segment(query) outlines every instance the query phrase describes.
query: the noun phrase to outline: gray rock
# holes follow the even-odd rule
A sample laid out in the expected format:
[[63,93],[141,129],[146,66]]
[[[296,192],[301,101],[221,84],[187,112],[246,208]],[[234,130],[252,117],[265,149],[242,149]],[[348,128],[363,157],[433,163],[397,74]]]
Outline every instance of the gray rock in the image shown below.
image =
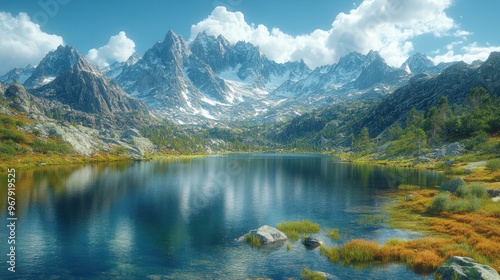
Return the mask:
[[421,156],[415,160],[414,163],[414,164],[423,163],[430,163],[434,162],[430,159],[424,156]]
[[465,152],[465,149],[463,145],[457,142],[456,142],[443,147],[445,156],[458,156]]
[[137,129],[128,129],[122,133],[122,138],[127,139],[133,139],[135,137],[143,137]]
[[29,95],[25,88],[21,85],[16,83],[8,86],[5,92],[5,97],[6,97],[10,98],[13,102],[9,105],[20,112],[24,112],[29,113],[30,111],[31,104]]
[[450,160],[445,162],[445,166],[450,167],[452,167],[456,162],[454,160]]
[[443,147],[442,148],[433,150],[434,151],[425,155],[425,156],[429,158],[440,159],[447,156],[458,156],[465,152],[466,151],[463,145],[457,142],[450,144]]
[[287,238],[287,236],[282,232],[277,229],[267,225],[264,225],[257,229],[252,230],[248,233],[244,235],[237,239],[237,241],[241,242],[245,241],[246,238],[248,234],[251,234],[261,239],[260,240],[262,245],[267,245],[283,243]]
[[487,190],[488,195],[493,198],[498,197],[500,196],[500,189],[495,189],[497,190]]
[[388,144],[389,143],[385,144],[371,150],[370,153],[377,153],[384,152],[388,149],[390,145]]
[[308,238],[307,236],[303,242],[303,244],[308,248],[313,249],[322,245],[323,243],[322,241],[312,237],[308,236]]
[[320,274],[328,280],[338,280],[339,278],[331,274],[320,271],[314,271],[312,272]]
[[460,178],[456,178],[443,183],[439,188],[440,191],[449,191],[453,193],[461,186],[466,185],[465,181],[464,180]]
[[473,258],[453,256],[437,269],[436,275],[442,277],[441,279],[444,280],[458,279],[463,280],[481,279],[488,280],[500,280],[500,275],[493,268],[489,266],[476,263]]
[[465,166],[466,169],[470,169],[471,170],[478,167],[486,166],[487,162],[485,161],[480,161],[476,162],[470,163]]

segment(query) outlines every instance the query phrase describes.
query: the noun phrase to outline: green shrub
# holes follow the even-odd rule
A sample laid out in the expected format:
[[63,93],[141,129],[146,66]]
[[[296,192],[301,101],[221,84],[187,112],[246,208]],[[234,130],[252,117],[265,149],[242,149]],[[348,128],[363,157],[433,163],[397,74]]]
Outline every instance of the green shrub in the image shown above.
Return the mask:
[[470,194],[475,197],[480,198],[482,198],[486,196],[487,194],[487,190],[485,186],[484,188],[484,185],[480,183],[472,183],[470,187]]
[[17,155],[16,143],[11,140],[6,140],[8,141],[1,141],[0,144],[0,155],[2,159],[9,159],[16,155]]
[[460,178],[455,178],[457,179],[450,180],[442,184],[439,188],[440,191],[448,191],[452,193],[455,193],[457,190],[459,186],[465,186],[466,184],[464,180]]
[[0,129],[0,139],[5,140],[13,140],[14,142],[21,143],[26,141],[26,137],[22,134],[14,130],[8,129]]
[[481,204],[481,200],[476,197],[468,197],[470,198],[456,200],[450,205],[448,210],[451,212],[460,213],[468,213],[473,212],[480,208]]
[[464,197],[468,195],[469,194],[469,190],[467,186],[465,185],[459,185],[456,190],[455,193],[456,195],[460,197]]
[[36,139],[30,144],[35,152],[46,154],[50,152],[55,152],[63,154],[68,154],[72,152],[73,148],[68,144],[64,142],[59,141],[57,142],[47,141],[43,141],[39,139]]
[[429,209],[430,212],[435,213],[439,213],[445,211],[446,211],[451,208],[451,202],[452,204],[451,198],[451,194],[448,192],[443,192],[436,195]]
[[10,127],[15,126],[16,122],[13,118],[6,116],[2,117],[0,119],[1,124],[5,127]]
[[500,158],[496,158],[488,161],[486,166],[492,171],[496,171],[500,170]]

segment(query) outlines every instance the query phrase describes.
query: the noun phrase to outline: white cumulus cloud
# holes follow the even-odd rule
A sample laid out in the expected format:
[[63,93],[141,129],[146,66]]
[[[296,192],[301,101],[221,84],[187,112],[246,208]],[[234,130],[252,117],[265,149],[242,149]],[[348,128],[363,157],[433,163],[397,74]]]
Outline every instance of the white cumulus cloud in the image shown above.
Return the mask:
[[348,14],[340,13],[333,23],[327,45],[335,51],[334,58],[337,59],[353,51],[365,53],[371,50],[379,51],[390,65],[399,66],[408,57],[408,53],[413,50],[412,39],[423,34],[432,34],[437,37],[450,36],[456,33],[463,34],[452,19],[446,15],[445,10],[453,4],[451,0],[434,1],[430,0],[365,0],[358,8],[351,10]]
[[316,30],[309,34],[298,36],[292,36],[287,34],[276,28],[270,29],[262,24],[256,25],[247,23],[242,12],[230,12],[224,7],[220,6],[215,8],[209,17],[191,27],[191,34],[190,41],[194,40],[198,34],[204,31],[208,34],[217,36],[222,34],[230,43],[235,43],[239,41],[245,41],[259,46],[267,57],[278,62],[283,62],[303,59],[309,65],[314,67],[319,65],[328,63],[332,61],[332,51],[327,47],[326,42],[329,35],[329,31],[320,30]]
[[0,75],[4,74],[15,67],[24,67],[30,64],[34,65],[38,64],[43,57],[50,51],[55,49],[60,45],[64,45],[63,37],[46,33],[41,30],[39,25],[33,22],[26,13],[20,13],[14,17],[10,13],[0,12]]
[[135,42],[126,36],[126,32],[122,31],[115,36],[111,36],[107,44],[97,49],[94,48],[88,51],[86,58],[92,63],[100,68],[107,67],[112,63],[116,61],[121,62],[125,62],[135,51]]
[[467,37],[470,33],[460,29],[453,19],[446,14],[445,10],[453,4],[451,0],[418,0],[365,0],[356,8],[347,13],[341,13],[336,16],[330,30],[315,30],[308,34],[294,36],[287,34],[276,28],[269,28],[261,24],[257,25],[247,23],[242,12],[230,12],[224,7],[216,7],[209,17],[192,26],[190,40],[194,40],[198,33],[204,31],[211,35],[222,35],[231,42],[245,41],[259,46],[267,57],[278,62],[303,60],[311,67],[334,63],[343,56],[350,52],[356,51],[365,54],[371,50],[379,51],[390,65],[399,66],[407,59],[408,55],[413,49],[412,40],[420,35],[429,34],[438,37]]
[[491,52],[500,52],[500,46],[480,46],[476,43],[471,43],[473,44],[465,45],[459,48],[459,52],[454,50],[454,45],[447,46],[447,52],[444,54],[438,54],[432,59],[436,65],[442,62],[446,62],[463,61],[467,63],[471,63],[477,60],[485,61],[489,56]]

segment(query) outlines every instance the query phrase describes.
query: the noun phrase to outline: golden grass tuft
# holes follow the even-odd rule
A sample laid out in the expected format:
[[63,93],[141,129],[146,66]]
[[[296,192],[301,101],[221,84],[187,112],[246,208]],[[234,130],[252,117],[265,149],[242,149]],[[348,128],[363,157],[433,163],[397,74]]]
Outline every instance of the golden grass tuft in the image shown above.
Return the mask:
[[[372,241],[360,240],[352,240],[339,247],[335,246],[330,248],[320,246],[320,253],[334,263],[341,262],[347,265],[353,265],[357,263],[377,263],[398,262],[403,263],[416,272],[425,275],[432,273],[442,263],[452,256],[459,256],[470,257],[482,264],[489,265],[498,271],[500,267],[500,207],[500,203],[493,202],[488,198],[481,198],[481,207],[473,212],[459,213],[442,212],[438,213],[430,213],[428,210],[438,192],[437,190],[418,190],[412,192],[412,197],[408,200],[406,191],[400,191],[394,197],[397,202],[387,207],[388,223],[393,227],[426,233],[426,237],[410,240],[404,240],[392,239],[382,245]],[[488,188],[499,187],[491,184],[485,184]],[[464,199],[452,196],[453,200]]]
[[312,222],[308,220],[300,220],[298,221],[285,221],[278,224],[276,228],[284,233],[291,241],[295,242],[299,240],[299,234],[314,234],[320,232],[320,225]]
[[320,254],[326,256],[329,260],[330,262],[335,263],[339,262],[340,260],[340,254],[339,249],[337,246],[329,247],[330,248],[323,246],[325,245],[321,245],[320,248]]
[[333,229],[329,229],[325,231],[325,233],[327,236],[333,240],[338,240],[340,238],[339,229],[337,228]]
[[500,262],[500,203],[496,203],[487,198],[481,199],[481,207],[474,212],[466,213],[455,213],[443,212],[430,215],[427,211],[438,191],[432,190],[423,190],[415,191],[411,201],[406,201],[406,193],[400,192],[396,197],[397,203],[388,208],[389,218],[389,224],[394,227],[422,232],[426,233],[427,237],[406,242],[392,241],[387,242],[381,249],[379,259],[385,261],[391,260],[405,262],[416,271],[424,274],[434,269],[451,256],[465,256],[474,258],[477,262],[491,266],[498,270]]
[[345,264],[369,262],[375,260],[375,257],[379,249],[379,244],[373,241],[368,241],[360,239],[355,239],[346,243],[339,249],[340,257]]
[[434,251],[428,250],[423,250],[425,251],[416,252],[411,265],[413,270],[418,273],[428,274],[436,270],[438,266],[442,264],[445,260],[441,257]]

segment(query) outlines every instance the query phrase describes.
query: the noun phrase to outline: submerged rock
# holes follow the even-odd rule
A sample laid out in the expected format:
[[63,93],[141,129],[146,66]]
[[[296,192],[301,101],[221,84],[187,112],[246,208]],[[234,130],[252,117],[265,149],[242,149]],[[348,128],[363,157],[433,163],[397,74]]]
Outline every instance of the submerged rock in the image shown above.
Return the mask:
[[313,249],[322,245],[323,243],[322,241],[312,237],[308,236],[308,238],[307,236],[303,242],[303,244],[308,248]]
[[260,240],[261,245],[267,245],[283,243],[287,238],[287,236],[282,232],[277,229],[267,225],[264,225],[257,229],[252,230],[248,233],[244,235],[237,239],[237,241],[242,242],[244,242],[249,234],[259,238]]
[[485,265],[479,264],[472,258],[464,257],[453,256],[444,263],[444,264],[439,267],[436,272],[436,276],[440,276],[442,280],[460,279],[461,280],[483,279],[486,280],[500,280],[500,276],[496,270],[489,266]]

